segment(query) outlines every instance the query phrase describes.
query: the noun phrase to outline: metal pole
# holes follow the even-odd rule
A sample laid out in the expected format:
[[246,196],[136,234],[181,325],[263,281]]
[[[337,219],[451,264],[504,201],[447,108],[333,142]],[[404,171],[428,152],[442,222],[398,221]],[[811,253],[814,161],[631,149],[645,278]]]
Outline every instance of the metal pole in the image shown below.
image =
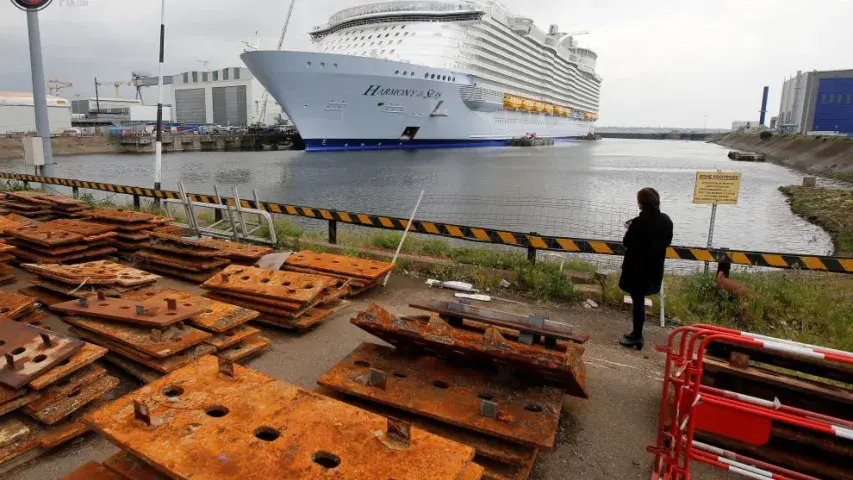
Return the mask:
[[45,164],[43,168],[43,176],[54,177],[54,163],[52,153],[52,148],[45,87],[46,86],[44,74],[39,22],[37,11],[29,10],[27,16],[29,44],[34,106],[37,134],[42,139]]
[[664,329],[666,325],[665,318],[665,277],[663,282],[662,280],[661,288],[659,296],[660,310],[660,326]]
[[[715,222],[717,209],[717,205],[715,202],[712,206],[712,210],[711,215],[707,246],[708,249],[712,248],[714,231],[715,227]],[[704,273],[707,275],[709,271],[709,262],[705,262],[705,266]]]
[[[396,265],[397,260],[412,224],[415,216],[423,198],[425,191],[422,190],[418,200],[410,218],[407,224],[400,242],[398,246],[392,261],[392,265]],[[392,272],[389,272],[386,276],[383,283],[383,288],[386,286]]]
[[[165,0],[161,0],[161,18],[159,48],[159,59],[158,92],[157,119],[154,170],[154,186],[157,190],[161,189],[161,173],[162,151],[163,106],[164,93],[163,88],[164,47],[165,39]],[[156,198],[154,203],[160,203]]]
[[96,76],[95,76],[94,81],[95,90],[96,108],[96,115],[100,115],[99,93],[99,83]]

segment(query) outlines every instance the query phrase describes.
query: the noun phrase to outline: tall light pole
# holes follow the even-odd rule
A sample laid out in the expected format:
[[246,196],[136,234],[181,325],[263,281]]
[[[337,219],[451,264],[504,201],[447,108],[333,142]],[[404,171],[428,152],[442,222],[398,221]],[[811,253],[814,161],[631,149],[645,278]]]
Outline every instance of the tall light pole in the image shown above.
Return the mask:
[[162,140],[163,116],[163,100],[164,98],[163,85],[164,48],[165,36],[165,0],[161,0],[161,17],[159,47],[158,103],[157,108],[157,121],[154,168],[154,185],[156,190],[161,189]]
[[47,108],[46,87],[43,65],[43,60],[40,36],[40,30],[38,14],[38,10],[46,7],[51,1],[28,2],[16,1],[16,5],[25,10],[27,15],[28,32],[34,107],[37,135],[42,139],[44,159],[43,175],[49,177],[54,176],[54,165],[49,122]]
[[707,125],[708,115],[704,115],[703,133],[706,133],[707,129]]

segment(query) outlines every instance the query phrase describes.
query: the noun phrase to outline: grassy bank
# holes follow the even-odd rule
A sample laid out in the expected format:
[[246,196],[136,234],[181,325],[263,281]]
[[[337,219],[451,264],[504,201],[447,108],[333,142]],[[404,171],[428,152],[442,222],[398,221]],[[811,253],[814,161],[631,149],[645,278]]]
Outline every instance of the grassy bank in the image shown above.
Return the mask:
[[843,256],[853,256],[853,189],[809,188],[792,186],[779,188],[788,197],[791,209],[794,213],[823,228],[831,235],[836,249],[836,255]]

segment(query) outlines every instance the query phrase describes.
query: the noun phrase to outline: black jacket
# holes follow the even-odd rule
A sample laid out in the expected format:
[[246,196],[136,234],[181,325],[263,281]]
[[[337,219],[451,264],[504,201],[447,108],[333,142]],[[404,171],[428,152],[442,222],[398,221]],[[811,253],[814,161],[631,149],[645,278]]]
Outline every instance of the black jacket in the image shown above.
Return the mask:
[[673,224],[669,217],[658,210],[643,210],[638,217],[633,219],[623,239],[623,243],[627,251],[622,266],[622,273],[619,284],[620,289],[630,294],[652,295],[659,293],[663,279],[666,250],[671,244],[673,236]]

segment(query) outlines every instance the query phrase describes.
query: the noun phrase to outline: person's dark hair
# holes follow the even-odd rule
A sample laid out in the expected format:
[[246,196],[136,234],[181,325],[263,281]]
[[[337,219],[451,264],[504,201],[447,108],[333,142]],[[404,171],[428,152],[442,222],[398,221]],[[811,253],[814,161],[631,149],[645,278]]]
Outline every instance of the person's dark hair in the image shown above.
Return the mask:
[[638,202],[642,210],[652,209],[659,210],[660,208],[660,194],[653,188],[647,187],[640,190],[637,195]]

